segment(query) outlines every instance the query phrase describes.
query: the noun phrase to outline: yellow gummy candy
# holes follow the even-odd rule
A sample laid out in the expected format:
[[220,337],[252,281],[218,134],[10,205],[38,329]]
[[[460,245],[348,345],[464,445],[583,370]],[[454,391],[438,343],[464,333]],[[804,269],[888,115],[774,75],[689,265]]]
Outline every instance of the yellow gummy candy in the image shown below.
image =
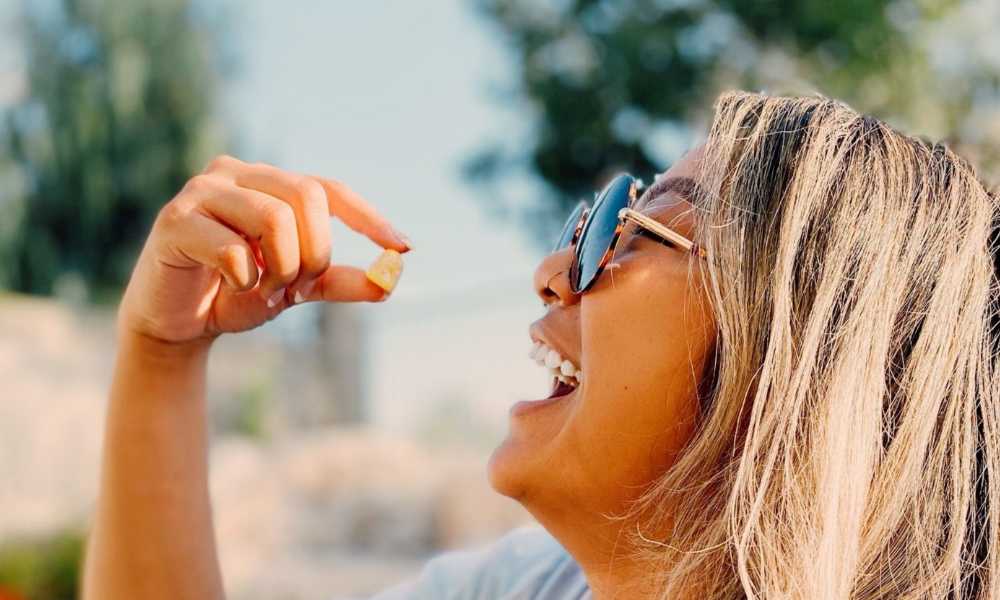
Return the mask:
[[392,292],[398,281],[402,271],[403,265],[402,259],[400,253],[391,249],[386,249],[372,264],[366,272],[367,278],[374,283],[383,289],[388,293]]

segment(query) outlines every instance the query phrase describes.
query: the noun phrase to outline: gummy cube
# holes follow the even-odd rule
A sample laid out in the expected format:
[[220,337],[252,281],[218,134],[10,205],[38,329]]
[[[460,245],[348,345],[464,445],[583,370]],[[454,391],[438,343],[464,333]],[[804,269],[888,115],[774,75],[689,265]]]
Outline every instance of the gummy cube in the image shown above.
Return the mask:
[[392,292],[398,281],[402,271],[403,265],[402,259],[400,253],[391,249],[386,249],[371,265],[366,272],[367,278],[374,283],[383,289],[388,293]]

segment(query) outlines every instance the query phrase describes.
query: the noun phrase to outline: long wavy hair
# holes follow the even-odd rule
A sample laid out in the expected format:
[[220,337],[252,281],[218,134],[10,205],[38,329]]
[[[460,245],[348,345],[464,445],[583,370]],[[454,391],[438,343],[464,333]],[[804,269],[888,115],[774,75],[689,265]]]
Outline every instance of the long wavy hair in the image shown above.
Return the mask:
[[946,147],[900,134],[882,122],[827,98],[788,98],[729,92],[718,99],[699,178],[703,192],[693,199],[698,214],[696,236],[708,250],[709,260],[696,262],[718,324],[717,342],[704,384],[698,431],[672,468],[633,506],[630,515],[641,515],[633,540],[663,598],[785,598],[806,600],[1000,598],[1000,381],[998,377],[1000,205],[969,165]]

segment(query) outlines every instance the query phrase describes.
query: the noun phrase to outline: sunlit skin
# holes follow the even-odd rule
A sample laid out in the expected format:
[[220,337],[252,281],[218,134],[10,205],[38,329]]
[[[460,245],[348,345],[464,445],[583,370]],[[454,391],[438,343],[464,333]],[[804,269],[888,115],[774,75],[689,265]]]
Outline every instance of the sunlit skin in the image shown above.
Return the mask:
[[[413,247],[376,209],[340,182],[220,156],[162,208],[138,260],[118,311],[117,354],[108,405],[100,490],[88,544],[83,587],[84,600],[224,598],[215,546],[207,474],[206,377],[209,351],[218,335],[255,328],[300,301],[375,302],[387,299],[385,291],[366,277],[364,269],[331,261],[329,218],[336,218],[385,249],[406,252]],[[628,229],[610,267],[584,296],[570,294],[567,276],[571,250],[546,257],[535,274],[535,289],[548,306],[547,315],[531,326],[531,333],[583,368],[583,385],[563,400],[512,410],[510,434],[491,459],[489,471],[495,489],[520,501],[567,549],[582,566],[597,598],[642,598],[646,593],[634,585],[642,574],[621,560],[610,567],[619,531],[630,523],[609,524],[602,515],[618,513],[669,465],[691,435],[696,409],[695,390],[715,334],[699,285],[687,285],[688,261],[700,259],[651,239],[630,237]],[[693,214],[685,200],[666,194],[639,205],[643,211],[690,238]],[[675,165],[665,177],[693,175],[697,152]]]
[[331,261],[330,219],[334,217],[384,249],[405,253],[413,246],[373,206],[340,182],[222,156],[212,161],[204,172],[192,178],[160,211],[139,257],[118,312],[117,353],[106,422],[100,489],[88,545],[83,585],[84,600],[216,600],[225,597],[214,542],[207,476],[206,374],[209,350],[220,333],[236,333],[262,325],[299,301],[376,302],[389,298],[384,290],[367,278],[364,269]]
[[[545,316],[532,324],[531,333],[576,363],[584,372],[583,384],[562,400],[511,413],[508,435],[489,460],[489,476],[494,489],[517,500],[562,543],[582,567],[596,598],[634,597],[647,591],[633,587],[639,578],[621,558],[624,549],[618,533],[636,523],[610,522],[602,515],[619,513],[673,463],[677,454],[691,438],[697,410],[696,389],[715,340],[715,327],[702,286],[688,283],[688,262],[699,258],[648,238],[630,236],[627,228],[610,263],[593,287],[580,296],[571,293],[568,272],[573,255],[572,247],[545,257],[533,275],[536,292],[548,305]],[[691,239],[695,215],[690,203],[671,191],[656,198],[640,197],[639,209]],[[670,168],[663,177],[693,177],[702,151],[696,148]]]

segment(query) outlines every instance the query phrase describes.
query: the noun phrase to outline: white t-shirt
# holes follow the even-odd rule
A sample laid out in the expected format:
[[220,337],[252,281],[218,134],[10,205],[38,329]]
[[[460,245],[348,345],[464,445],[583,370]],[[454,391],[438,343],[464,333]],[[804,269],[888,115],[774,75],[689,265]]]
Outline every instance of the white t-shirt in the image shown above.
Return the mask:
[[429,560],[415,578],[377,594],[369,600],[590,600],[591,594],[584,576],[579,566],[558,542],[539,525],[528,525],[515,529],[489,545],[474,550],[448,551]]

